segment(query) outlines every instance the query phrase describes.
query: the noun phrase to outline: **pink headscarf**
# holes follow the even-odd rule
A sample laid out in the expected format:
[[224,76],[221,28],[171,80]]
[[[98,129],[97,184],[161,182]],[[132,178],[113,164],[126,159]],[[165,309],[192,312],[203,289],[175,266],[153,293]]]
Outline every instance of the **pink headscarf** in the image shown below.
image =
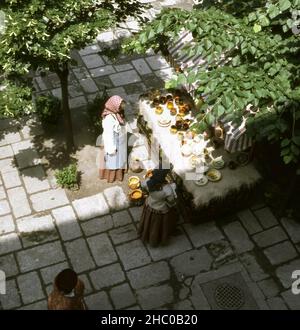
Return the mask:
[[120,96],[116,95],[115,95],[111,97],[110,97],[106,103],[105,102],[105,107],[103,112],[102,113],[102,118],[104,118],[108,115],[111,114],[115,114],[120,124],[124,125],[125,123],[123,116],[120,113],[120,106],[123,100]]

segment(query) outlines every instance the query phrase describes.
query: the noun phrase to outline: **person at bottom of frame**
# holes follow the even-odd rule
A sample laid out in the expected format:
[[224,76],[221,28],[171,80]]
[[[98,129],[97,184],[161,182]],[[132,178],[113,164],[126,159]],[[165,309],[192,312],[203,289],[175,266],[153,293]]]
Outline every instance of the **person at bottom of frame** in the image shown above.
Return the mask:
[[48,298],[48,310],[87,310],[83,297],[84,291],[84,285],[82,281],[78,277],[76,273],[71,269],[65,269],[59,273],[56,277],[54,281],[54,287],[51,293]]
[[138,230],[139,235],[142,241],[148,243],[153,247],[166,244],[170,235],[175,231],[178,215],[175,207],[176,205],[176,200],[177,196],[175,191],[176,187],[176,183],[168,183],[166,177],[170,170],[155,169],[152,174],[151,178],[143,181],[141,186],[144,191],[148,193],[143,210]]

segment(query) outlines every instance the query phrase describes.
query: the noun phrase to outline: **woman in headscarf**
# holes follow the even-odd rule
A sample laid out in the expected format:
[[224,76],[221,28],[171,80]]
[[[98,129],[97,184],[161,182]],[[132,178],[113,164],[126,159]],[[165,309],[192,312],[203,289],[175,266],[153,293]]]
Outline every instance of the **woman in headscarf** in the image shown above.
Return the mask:
[[76,273],[71,269],[65,269],[59,273],[56,277],[54,281],[54,287],[52,292],[48,298],[48,310],[87,310],[85,303],[83,299],[84,289],[84,285],[82,281],[78,277]]
[[124,111],[125,107],[125,101],[119,96],[116,95],[109,98],[105,105],[104,110],[102,113],[102,119],[103,135],[102,135],[104,150],[104,166],[101,166],[99,173],[101,179],[106,179],[110,183],[117,181],[123,181],[124,173],[127,168],[127,136],[126,132]]
[[175,231],[176,224],[178,217],[178,215],[175,209],[177,196],[175,191],[176,187],[176,183],[168,183],[166,179],[169,170],[154,169],[151,178],[142,183],[142,189],[148,191],[148,196],[145,203],[138,231],[142,241],[148,243],[152,246],[157,246],[160,244],[166,244],[170,235]]

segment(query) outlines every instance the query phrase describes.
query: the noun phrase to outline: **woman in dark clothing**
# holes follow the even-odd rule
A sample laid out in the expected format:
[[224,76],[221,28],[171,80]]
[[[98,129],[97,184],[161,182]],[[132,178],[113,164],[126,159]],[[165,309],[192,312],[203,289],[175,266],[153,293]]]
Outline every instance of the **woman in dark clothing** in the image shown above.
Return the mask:
[[56,276],[54,283],[54,288],[52,292],[48,298],[48,310],[83,310],[87,309],[83,300],[84,286],[83,282],[79,279],[77,275],[73,270],[69,269],[65,269]]
[[152,246],[157,246],[160,244],[166,244],[168,238],[175,230],[178,215],[175,209],[176,201],[176,183],[171,184],[167,182],[166,177],[170,170],[162,170],[158,169],[154,170],[151,178],[142,183],[142,188],[148,192],[148,196],[145,203],[138,231],[142,241],[149,243]]

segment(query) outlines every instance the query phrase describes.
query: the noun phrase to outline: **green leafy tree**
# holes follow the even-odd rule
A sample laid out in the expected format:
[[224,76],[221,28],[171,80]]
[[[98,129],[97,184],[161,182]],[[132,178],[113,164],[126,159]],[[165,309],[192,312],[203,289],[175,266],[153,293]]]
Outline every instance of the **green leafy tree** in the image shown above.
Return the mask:
[[298,26],[300,18],[300,0],[255,0],[244,2],[235,0],[225,1],[205,1],[189,12],[179,9],[165,10],[153,21],[124,45],[124,50],[142,52],[151,47],[156,51],[160,51],[164,54],[168,53],[167,46],[177,41],[181,31],[185,29],[191,32],[195,42],[186,46],[181,53],[191,56],[201,56],[206,62],[195,70],[189,70],[185,73],[178,73],[174,79],[167,83],[167,87],[175,87],[188,83],[197,83],[196,98],[205,97],[205,101],[198,116],[197,127],[202,131],[224,115],[230,120],[240,123],[245,115],[245,109],[251,109],[251,115],[247,122],[248,132],[258,140],[265,139],[271,142],[279,142],[281,146],[281,155],[286,164],[299,162],[300,155],[300,31]]
[[[144,6],[138,0],[60,0],[5,0],[1,2],[0,9],[6,14],[6,28],[0,38],[0,72],[4,72],[7,77],[26,74],[32,70],[39,68],[49,70],[56,73],[60,79],[62,94],[62,112],[63,112],[67,146],[70,151],[74,147],[71,117],[68,99],[68,83],[69,65],[72,60],[70,53],[74,49],[80,49],[92,42],[100,31],[113,27],[119,24],[131,15],[141,20]],[[7,104],[4,113],[16,113],[12,103]],[[28,91],[25,87],[24,93]]]

